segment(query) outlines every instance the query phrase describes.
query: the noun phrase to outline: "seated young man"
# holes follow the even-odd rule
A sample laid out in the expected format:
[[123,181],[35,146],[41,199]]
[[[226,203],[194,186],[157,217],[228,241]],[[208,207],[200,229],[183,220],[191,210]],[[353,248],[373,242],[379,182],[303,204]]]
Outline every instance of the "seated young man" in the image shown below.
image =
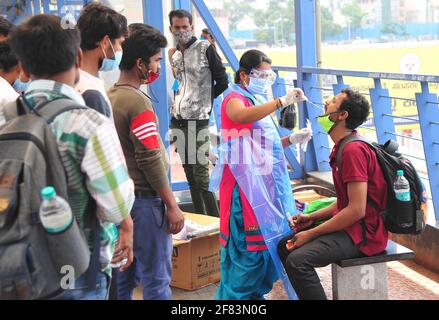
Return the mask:
[[[308,215],[299,214],[290,219],[290,225],[295,232],[294,238],[290,236],[280,241],[278,248],[279,255],[299,299],[327,299],[315,268],[322,267],[343,259],[374,255],[379,254],[386,248],[388,237],[381,214],[369,203],[368,198],[384,209],[387,199],[387,185],[375,153],[365,143],[357,141],[346,144],[342,151],[341,174],[337,167],[337,153],[341,142],[348,136],[357,134],[355,129],[367,120],[370,110],[369,102],[360,94],[350,89],[346,89],[325,104],[325,114],[318,119],[319,123],[331,137],[335,144],[330,156],[330,164],[332,169],[334,184],[337,195],[337,203]],[[316,221],[330,218],[326,222],[318,226],[311,228]]]

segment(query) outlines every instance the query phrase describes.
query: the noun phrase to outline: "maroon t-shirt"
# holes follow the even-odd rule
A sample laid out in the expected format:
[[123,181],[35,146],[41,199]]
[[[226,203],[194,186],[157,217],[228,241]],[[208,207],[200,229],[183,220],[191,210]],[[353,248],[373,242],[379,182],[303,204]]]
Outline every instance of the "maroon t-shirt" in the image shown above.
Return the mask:
[[[387,201],[387,184],[385,180],[375,152],[365,143],[357,141],[351,142],[345,145],[342,154],[341,169],[342,167],[341,177],[338,171],[337,164],[337,159],[338,148],[341,141],[333,147],[330,157],[330,164],[332,168],[333,178],[337,196],[337,209],[334,213],[334,216],[343,209],[348,206],[349,201],[347,191],[347,184],[351,182],[367,182],[367,191],[370,198],[383,209]],[[366,226],[366,244],[362,246],[363,234],[361,220],[345,229],[355,244],[360,245],[360,251],[366,255],[375,255],[381,253],[387,247],[388,234],[381,215],[371,204],[367,203],[366,206],[365,222]],[[357,134],[354,130],[353,134]]]

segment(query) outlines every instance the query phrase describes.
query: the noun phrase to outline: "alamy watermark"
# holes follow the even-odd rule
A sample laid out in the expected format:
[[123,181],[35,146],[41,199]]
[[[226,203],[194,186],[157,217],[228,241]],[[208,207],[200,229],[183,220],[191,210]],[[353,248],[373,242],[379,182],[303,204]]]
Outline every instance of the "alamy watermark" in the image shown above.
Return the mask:
[[64,276],[61,277],[60,285],[61,289],[66,290],[71,290],[75,289],[75,270],[73,266],[69,265],[65,265],[61,267],[60,274]]
[[[274,165],[277,162],[275,148],[282,149],[280,142],[276,143],[273,138],[265,135],[263,129],[244,129],[240,130],[236,129],[224,130],[221,130],[222,143],[217,150],[218,159],[215,164],[240,165],[247,166],[253,170],[255,175],[267,175],[272,173]],[[183,129],[177,128],[173,128],[170,130],[167,138],[169,143],[168,154],[172,154],[175,150],[180,157],[171,157],[171,165],[179,164],[178,158],[183,165],[188,164],[192,165],[194,164],[207,165],[209,162],[209,153],[213,152],[211,146],[209,129],[202,129],[197,132],[195,122],[188,121],[188,127]]]

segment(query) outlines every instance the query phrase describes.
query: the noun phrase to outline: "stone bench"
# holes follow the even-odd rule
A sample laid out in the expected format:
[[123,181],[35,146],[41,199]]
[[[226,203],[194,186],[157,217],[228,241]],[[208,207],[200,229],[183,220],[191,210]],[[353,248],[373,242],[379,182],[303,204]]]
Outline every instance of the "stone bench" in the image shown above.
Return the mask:
[[374,256],[343,260],[332,264],[332,288],[334,300],[388,300],[387,275],[387,269],[386,262],[393,261],[410,260],[416,256],[413,251],[394,242],[389,240],[385,251],[381,254]]

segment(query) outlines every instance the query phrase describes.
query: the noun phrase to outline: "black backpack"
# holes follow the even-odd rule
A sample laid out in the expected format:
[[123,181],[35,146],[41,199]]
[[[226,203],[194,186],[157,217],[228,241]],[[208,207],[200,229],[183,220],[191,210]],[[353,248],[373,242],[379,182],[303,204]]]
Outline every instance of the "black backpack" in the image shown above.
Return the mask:
[[[350,135],[343,140],[339,147],[337,155],[337,166],[341,175],[341,168],[342,152],[346,144],[355,141],[360,141],[367,144],[370,148],[374,150],[381,168],[388,187],[388,198],[386,208],[380,208],[373,200],[368,197],[367,201],[371,205],[379,212],[381,212],[386,229],[392,233],[401,234],[420,234],[425,228],[424,212],[423,207],[426,203],[425,189],[416,170],[410,161],[397,152],[399,145],[393,140],[389,140],[383,145],[368,140],[363,137],[356,135]],[[393,184],[396,179],[396,175],[397,170],[404,170],[404,176],[410,184],[411,202],[399,201],[396,197],[393,188]]]

